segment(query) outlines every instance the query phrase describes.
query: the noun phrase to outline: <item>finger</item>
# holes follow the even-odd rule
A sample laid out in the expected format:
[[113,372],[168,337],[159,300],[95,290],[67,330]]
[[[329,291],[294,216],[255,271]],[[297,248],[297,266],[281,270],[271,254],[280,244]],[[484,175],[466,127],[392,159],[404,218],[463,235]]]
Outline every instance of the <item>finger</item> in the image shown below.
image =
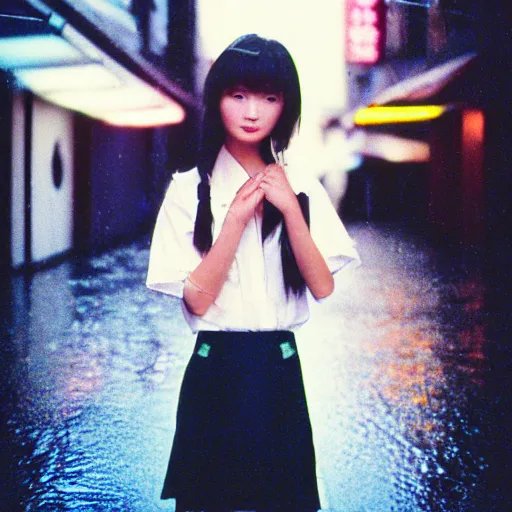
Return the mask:
[[265,169],[266,172],[269,173],[284,172],[284,168],[281,165],[277,164],[274,163],[267,166]]
[[262,171],[258,173],[249,178],[246,182],[246,183],[248,186],[252,184],[257,184],[266,177],[266,172],[264,171]]
[[276,176],[268,175],[267,175],[264,180],[261,181],[260,186],[263,182],[264,183],[271,186],[275,186],[279,184],[279,180]]
[[265,196],[265,194],[263,190],[262,189],[258,189],[255,193],[256,201],[258,203],[262,201]]
[[236,194],[246,198],[246,195],[251,193],[256,189],[257,189],[260,182],[264,177],[264,175],[256,177],[253,178],[249,178],[238,190]]
[[251,208],[256,208],[258,204],[260,204],[263,199],[264,199],[265,195],[263,191],[264,190],[258,189],[250,196],[246,199],[247,203],[250,204]]
[[264,193],[262,189],[258,186],[259,187],[246,196],[246,200],[251,200],[255,197],[264,196]]
[[264,171],[262,171],[256,175],[251,178],[257,189],[259,188],[259,184],[265,180],[267,176],[267,174],[266,170]]
[[249,186],[242,191],[241,196],[242,199],[246,199],[250,197],[256,192],[257,192],[259,188],[260,182],[254,182]]
[[255,179],[259,177],[264,176],[268,171],[266,166],[264,169],[258,172],[251,177],[253,179]]

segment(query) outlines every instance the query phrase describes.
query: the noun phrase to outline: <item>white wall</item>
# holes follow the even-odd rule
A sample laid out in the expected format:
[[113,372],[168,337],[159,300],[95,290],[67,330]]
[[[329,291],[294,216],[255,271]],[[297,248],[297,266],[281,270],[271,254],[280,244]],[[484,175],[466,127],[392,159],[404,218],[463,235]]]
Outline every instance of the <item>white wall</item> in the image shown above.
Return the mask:
[[272,37],[282,42],[289,50],[294,58],[299,72],[304,94],[305,106],[314,106],[338,107],[346,102],[346,94],[343,33],[344,0],[318,0],[314,2],[299,2],[291,0],[220,0],[198,0],[198,29],[199,43],[198,47],[201,58],[215,59],[225,47],[242,34],[254,32],[266,37]]
[[[31,219],[32,227],[32,253],[33,261],[37,262],[58,255],[71,249],[73,241],[73,163],[72,159],[73,129],[73,114],[68,111],[34,98],[33,119],[32,158]],[[63,177],[61,186],[56,188],[53,180],[52,161],[56,145],[59,145],[63,168]]]

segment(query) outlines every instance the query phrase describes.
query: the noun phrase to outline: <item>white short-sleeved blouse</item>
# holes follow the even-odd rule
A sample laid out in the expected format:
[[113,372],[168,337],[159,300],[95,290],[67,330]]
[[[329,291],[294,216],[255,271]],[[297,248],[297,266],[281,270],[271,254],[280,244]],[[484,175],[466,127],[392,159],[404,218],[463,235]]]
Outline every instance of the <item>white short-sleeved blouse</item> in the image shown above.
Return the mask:
[[[183,307],[185,318],[193,331],[206,330],[256,331],[261,330],[294,330],[309,319],[308,296],[304,294],[298,297],[293,294],[287,295],[283,282],[279,243],[280,225],[263,243],[261,237],[261,217],[255,216],[248,224],[243,234],[227,279],[213,304],[203,316],[195,316]],[[150,289],[182,298],[185,278],[200,264],[201,256],[193,244],[193,234],[197,208],[197,186],[200,180],[197,168],[187,172],[175,174],[169,187],[158,215],[151,244],[147,283]],[[309,196],[310,210],[310,228],[313,239],[333,274],[351,263],[359,263],[359,257],[354,245],[321,184],[312,178],[302,179],[287,168],[287,174],[295,193],[304,192]],[[213,170],[211,181],[211,207],[214,220],[213,231],[213,241],[217,238],[230,205],[237,191],[249,177],[244,169],[224,147],[220,151]]]

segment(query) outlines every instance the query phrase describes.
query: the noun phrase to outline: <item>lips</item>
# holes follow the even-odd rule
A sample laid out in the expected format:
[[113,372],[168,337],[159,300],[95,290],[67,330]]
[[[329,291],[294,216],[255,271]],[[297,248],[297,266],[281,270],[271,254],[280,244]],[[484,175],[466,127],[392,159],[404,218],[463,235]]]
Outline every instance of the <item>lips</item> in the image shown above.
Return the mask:
[[242,126],[242,128],[245,132],[250,133],[254,133],[258,131],[259,131],[259,129],[258,127],[250,126]]

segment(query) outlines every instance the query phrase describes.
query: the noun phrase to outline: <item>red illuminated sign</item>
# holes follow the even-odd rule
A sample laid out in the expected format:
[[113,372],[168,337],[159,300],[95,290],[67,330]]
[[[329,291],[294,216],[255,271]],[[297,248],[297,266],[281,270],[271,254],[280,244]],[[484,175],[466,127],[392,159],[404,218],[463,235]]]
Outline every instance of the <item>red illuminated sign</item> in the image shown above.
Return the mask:
[[380,60],[384,51],[386,19],[386,8],[384,0],[346,0],[346,61],[350,63],[373,64]]

